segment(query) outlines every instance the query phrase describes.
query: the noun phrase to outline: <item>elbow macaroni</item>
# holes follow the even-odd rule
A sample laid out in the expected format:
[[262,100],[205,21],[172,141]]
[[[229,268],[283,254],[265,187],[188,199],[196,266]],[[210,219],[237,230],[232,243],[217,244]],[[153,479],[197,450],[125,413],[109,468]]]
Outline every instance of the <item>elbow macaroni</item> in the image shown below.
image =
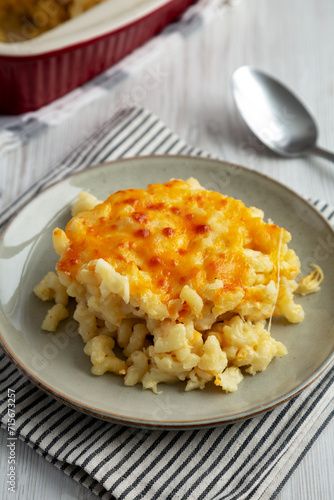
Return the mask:
[[49,30],[54,28],[64,22],[79,15],[104,0],[7,0],[1,0],[0,11],[0,42],[18,42],[31,39]]
[[73,209],[72,218],[64,231],[56,227],[53,236],[54,247],[60,258],[57,265],[57,275],[50,272],[34,290],[41,300],[55,300],[57,304],[49,311],[42,327],[53,332],[58,322],[66,316],[67,296],[73,297],[77,303],[74,316],[85,345],[84,351],[91,358],[93,375],[101,375],[110,372],[124,376],[125,386],[140,384],[158,394],[158,384],[185,381],[185,390],[202,389],[211,381],[228,393],[236,391],[245,373],[253,374],[265,370],[273,358],[287,354],[285,346],[271,337],[266,321],[283,314],[292,324],[302,321],[304,316],[303,308],[294,302],[294,295],[298,290],[302,294],[318,291],[323,276],[318,267],[297,285],[296,278],[300,270],[299,257],[287,246],[291,236],[287,231],[263,220],[263,212],[224,195],[204,189],[194,178],[187,181],[172,180],[164,184],[149,185],[146,190],[129,189],[115,193],[102,203],[88,193],[81,194]]

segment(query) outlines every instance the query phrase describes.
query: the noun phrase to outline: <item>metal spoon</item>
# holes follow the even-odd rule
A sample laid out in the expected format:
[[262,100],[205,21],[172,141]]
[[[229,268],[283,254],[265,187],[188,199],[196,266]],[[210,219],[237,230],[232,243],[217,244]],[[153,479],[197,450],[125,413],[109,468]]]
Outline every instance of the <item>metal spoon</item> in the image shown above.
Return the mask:
[[270,149],[283,156],[294,157],[309,154],[317,155],[334,162],[334,154],[324,150],[316,146],[318,132],[315,121],[297,97],[281,83],[259,70],[249,66],[242,66],[235,71],[231,80],[232,93],[239,111],[246,123],[255,135]]

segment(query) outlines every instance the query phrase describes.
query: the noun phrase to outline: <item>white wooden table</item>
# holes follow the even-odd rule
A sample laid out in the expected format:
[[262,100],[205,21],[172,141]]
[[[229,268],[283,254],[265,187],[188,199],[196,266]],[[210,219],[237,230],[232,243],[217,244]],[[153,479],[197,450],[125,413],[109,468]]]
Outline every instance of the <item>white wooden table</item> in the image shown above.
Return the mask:
[[[0,157],[0,167],[11,173],[7,177],[6,186],[2,186],[1,206],[16,196],[98,126],[112,115],[116,104],[125,102],[145,107],[155,113],[174,131],[187,141],[227,160],[245,165],[277,179],[306,197],[321,198],[334,205],[334,165],[317,157],[288,160],[277,157],[262,148],[242,123],[235,110],[229,88],[229,80],[232,73],[239,65],[250,64],[269,72],[285,82],[299,94],[317,119],[320,133],[319,144],[334,152],[334,4],[332,0],[245,0],[220,16],[211,25],[190,34],[183,44],[177,43],[168,47],[163,58],[150,61],[147,66],[111,90],[101,103],[89,106],[67,119],[66,123],[38,136],[23,147]],[[46,462],[23,443],[18,441],[16,451],[17,479],[16,499],[87,500],[96,497]],[[331,500],[334,496],[333,464],[334,460],[334,423],[323,432],[277,497],[280,500]],[[7,464],[6,431],[0,431],[0,498],[5,499],[15,497],[7,492],[6,477]],[[147,88],[147,74],[155,74],[156,84]]]

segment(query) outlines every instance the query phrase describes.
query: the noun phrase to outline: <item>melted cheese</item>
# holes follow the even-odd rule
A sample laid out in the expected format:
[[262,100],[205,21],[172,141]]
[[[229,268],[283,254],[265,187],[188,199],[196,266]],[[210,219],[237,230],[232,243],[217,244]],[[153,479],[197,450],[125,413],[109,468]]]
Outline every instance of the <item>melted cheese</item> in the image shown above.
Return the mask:
[[65,274],[69,280],[76,280],[81,267],[101,258],[108,262],[119,274],[130,277],[130,292],[132,296],[140,296],[148,290],[159,297],[160,301],[168,306],[171,300],[178,299],[184,286],[188,285],[202,297],[204,288],[209,284],[222,283],[215,291],[215,304],[228,293],[240,290],[247,294],[247,289],[253,285],[256,274],[243,249],[251,249],[266,255],[273,263],[272,271],[266,274],[266,283],[277,280],[278,253],[281,235],[284,244],[290,239],[289,233],[275,225],[266,223],[240,201],[219,193],[206,190],[194,181],[173,180],[162,184],[151,184],[145,189],[129,189],[116,192],[94,208],[71,219],[66,228],[68,244],[57,265],[58,272]]

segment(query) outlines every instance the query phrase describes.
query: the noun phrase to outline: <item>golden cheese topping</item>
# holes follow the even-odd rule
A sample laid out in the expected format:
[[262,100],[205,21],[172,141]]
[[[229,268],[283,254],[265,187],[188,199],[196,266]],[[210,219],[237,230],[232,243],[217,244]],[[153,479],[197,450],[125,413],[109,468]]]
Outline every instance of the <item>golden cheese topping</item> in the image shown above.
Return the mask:
[[272,264],[272,271],[266,274],[266,281],[277,280],[277,264],[279,245],[290,240],[289,233],[275,225],[265,223],[259,213],[247,207],[240,201],[219,193],[202,188],[194,179],[188,181],[172,180],[163,184],[151,184],[145,189],[129,189],[116,192],[90,211],[83,212],[70,220],[65,231],[69,243],[57,265],[58,272],[65,273],[70,280],[75,280],[82,266],[101,258],[108,262],[121,275],[130,277],[130,293],[135,296],[148,289],[159,297],[160,301],[168,306],[169,301],[179,298],[182,288],[187,284],[201,296],[205,285],[222,282],[215,292],[215,303],[219,295],[241,289],[245,292],[254,283],[256,275],[248,255],[249,251],[261,252]]
[[1,0],[0,5],[0,42],[18,42],[31,39],[37,36],[80,14],[104,0]]

